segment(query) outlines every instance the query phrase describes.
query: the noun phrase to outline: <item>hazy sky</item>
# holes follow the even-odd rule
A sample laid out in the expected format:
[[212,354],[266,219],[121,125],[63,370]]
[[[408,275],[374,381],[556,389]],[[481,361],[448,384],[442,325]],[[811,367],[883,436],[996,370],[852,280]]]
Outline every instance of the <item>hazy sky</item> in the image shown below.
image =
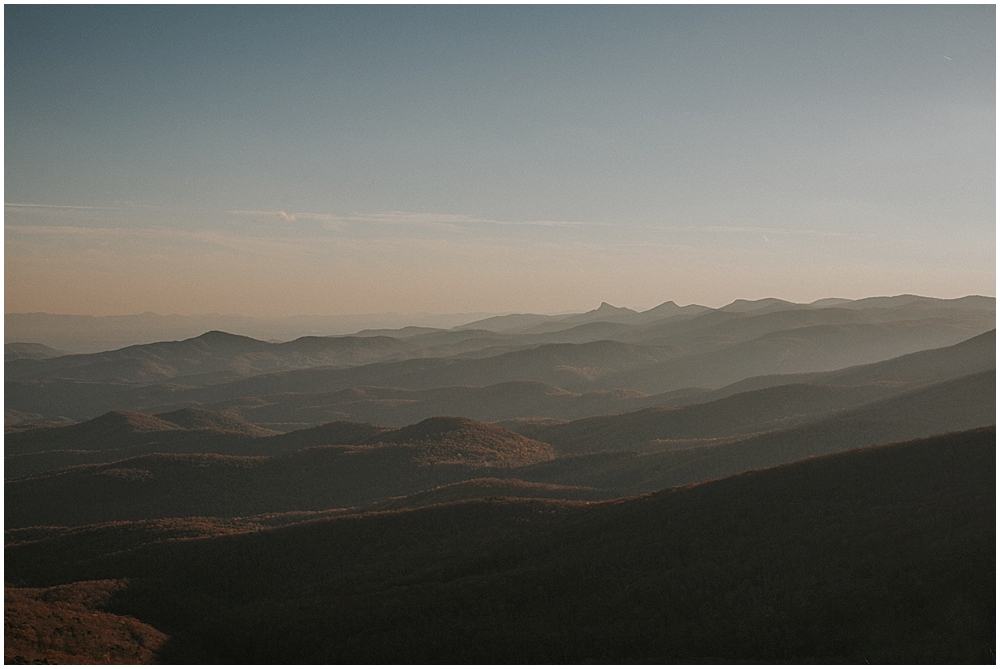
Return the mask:
[[386,312],[559,311],[594,308],[602,301],[644,309],[668,300],[719,306],[738,298],[778,297],[792,300],[911,293],[943,297],[995,293],[995,6],[374,6],[72,7],[6,5],[5,12],[5,311],[106,314],[211,312],[271,315]]

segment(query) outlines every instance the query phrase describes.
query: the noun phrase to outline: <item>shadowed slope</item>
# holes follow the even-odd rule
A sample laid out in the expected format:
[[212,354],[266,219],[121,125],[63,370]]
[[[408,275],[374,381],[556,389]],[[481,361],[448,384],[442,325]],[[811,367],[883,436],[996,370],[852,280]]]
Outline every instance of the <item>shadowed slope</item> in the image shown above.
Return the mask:
[[[928,350],[877,363],[824,373],[752,378],[714,392],[704,393],[708,397],[722,395],[723,399],[673,408],[653,408],[611,416],[598,416],[555,425],[525,423],[515,429],[531,437],[551,443],[565,452],[593,451],[636,447],[651,440],[674,440],[719,438],[770,430],[815,420],[822,414],[909,392],[919,384],[995,369],[995,334],[994,330],[950,347]],[[746,386],[748,392],[736,392]]]
[[[76,567],[75,579],[121,573],[132,585],[115,601],[115,612],[134,615],[172,634],[163,659],[173,662],[296,663],[563,663],[820,662],[858,663],[990,662],[995,626],[995,430],[991,428],[838,454],[632,499],[597,504],[498,500],[441,505],[419,510],[338,518],[248,534],[153,545]],[[47,576],[8,547],[7,558],[31,584],[47,584]]]
[[586,418],[562,424],[546,425],[526,424],[518,430],[525,435],[552,444],[563,453],[576,453],[637,448],[651,441],[690,440],[732,437],[768,431],[814,420],[821,414],[866,403],[905,392],[908,387],[888,384],[872,384],[856,387],[841,387],[810,384],[790,384],[731,396],[717,401],[672,408],[651,408],[610,416]]
[[745,391],[793,383],[819,383],[839,385],[859,385],[876,382],[913,383],[937,381],[996,368],[996,330],[994,329],[951,346],[924,350],[883,361],[826,372],[751,377],[706,394],[710,398],[726,396]]
[[335,421],[321,425],[291,432],[276,436],[268,440],[268,448],[274,453],[285,453],[307,447],[323,445],[352,445],[364,443],[371,438],[383,433],[387,428],[371,424],[352,421]]
[[767,374],[780,374],[829,371],[853,365],[872,363],[927,349],[953,345],[983,332],[963,323],[926,320],[885,323],[857,323],[810,326],[775,332],[719,350],[687,356],[607,376],[601,381],[604,386],[625,387],[651,393],[664,392],[680,388],[695,386],[721,387],[749,377]]
[[414,508],[452,502],[483,498],[492,499],[503,497],[514,498],[572,500],[598,501],[614,497],[607,491],[577,486],[565,486],[542,483],[527,482],[516,479],[479,478],[446,485],[401,497],[384,500],[358,510],[373,511]]
[[944,432],[968,429],[994,423],[996,414],[995,370],[928,386],[893,397],[837,412],[804,424],[747,437],[685,448],[670,444],[663,446],[676,449],[639,455],[633,452],[606,452],[559,458],[553,461],[511,471],[506,475],[526,480],[615,489],[621,494],[633,494],[728,476],[748,470],[773,466],[806,458],[875,444],[924,437]]

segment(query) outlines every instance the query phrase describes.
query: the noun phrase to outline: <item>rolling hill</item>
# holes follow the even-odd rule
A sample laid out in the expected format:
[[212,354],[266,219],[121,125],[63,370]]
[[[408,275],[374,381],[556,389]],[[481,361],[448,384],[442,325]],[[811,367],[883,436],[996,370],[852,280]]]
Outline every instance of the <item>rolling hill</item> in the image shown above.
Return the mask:
[[[881,362],[822,373],[753,377],[715,391],[681,395],[680,399],[698,402],[673,408],[652,408],[610,416],[596,416],[560,424],[526,422],[514,429],[572,452],[634,448],[652,440],[712,439],[769,430],[815,420],[820,414],[902,394],[919,386],[951,378],[995,370],[995,334],[994,330],[949,347],[927,350]],[[662,401],[658,395],[642,401]],[[701,402],[714,397],[722,397],[713,401]]]
[[29,430],[19,433],[7,434],[5,438],[4,471],[5,479],[22,477],[69,466],[107,462],[153,453],[211,453],[241,455],[255,455],[273,452],[273,445],[266,438],[280,433],[253,425],[233,417],[198,409],[184,409],[158,416],[134,412],[114,411],[81,423]]
[[[170,454],[159,452],[98,464],[77,466],[5,481],[5,521],[7,529],[40,525],[80,525],[112,521],[194,516],[235,517],[286,511],[311,511],[365,504],[483,475],[488,471],[521,467],[555,458],[552,447],[504,429],[460,418],[439,417],[397,430],[353,430],[355,436],[365,435],[356,445],[316,446],[274,456],[242,456],[192,452]],[[254,438],[250,444],[256,452],[278,451],[279,446],[299,446],[294,433],[271,438]],[[325,441],[330,432],[315,429],[307,436]],[[338,433],[350,425],[334,426]]]
[[485,422],[490,422],[518,417],[533,417],[542,416],[567,419],[605,413],[616,413],[665,401],[661,396],[654,399],[643,393],[631,391],[599,391],[576,393],[535,381],[513,381],[483,387],[466,386],[411,390],[402,388],[358,387],[324,393],[283,393],[261,397],[243,398],[205,405],[211,410],[239,416],[246,420],[271,429],[291,430],[337,420],[350,420],[399,427],[436,415],[458,415]]
[[525,425],[523,433],[552,444],[563,453],[573,453],[636,449],[656,439],[662,442],[728,438],[769,431],[815,420],[818,415],[863,404],[905,392],[909,387],[892,384],[874,383],[861,386],[840,386],[809,384],[790,384],[737,394],[712,402],[667,408],[649,408],[617,415],[586,418],[561,424]]
[[918,383],[934,381],[996,368],[996,330],[994,329],[951,346],[929,349],[866,365],[858,365],[828,372],[759,376],[751,377],[708,393],[705,396],[713,398],[750,390],[798,382],[843,385],[858,385],[881,382],[888,383]]

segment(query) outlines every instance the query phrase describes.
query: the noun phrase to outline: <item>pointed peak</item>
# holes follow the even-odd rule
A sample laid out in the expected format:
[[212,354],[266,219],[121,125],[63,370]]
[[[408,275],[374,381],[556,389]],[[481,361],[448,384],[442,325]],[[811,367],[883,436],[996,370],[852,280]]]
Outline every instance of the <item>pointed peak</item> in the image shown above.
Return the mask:
[[606,302],[602,302],[601,305],[593,312],[599,313],[622,312],[630,312],[634,310],[623,307],[616,307]]

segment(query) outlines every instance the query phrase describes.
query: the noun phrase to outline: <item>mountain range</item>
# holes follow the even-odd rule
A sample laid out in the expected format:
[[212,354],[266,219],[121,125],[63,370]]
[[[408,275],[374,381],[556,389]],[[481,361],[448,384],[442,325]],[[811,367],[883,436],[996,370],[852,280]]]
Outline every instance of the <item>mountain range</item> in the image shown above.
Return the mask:
[[[130,347],[105,353],[10,361],[5,377],[6,409],[22,421],[84,420],[118,408],[156,413],[186,406],[220,406],[221,402],[286,393],[316,393],[373,387],[419,390],[460,386],[482,387],[518,381],[533,381],[578,394],[609,392],[615,397],[637,392],[654,395],[696,388],[716,389],[755,376],[819,372],[884,360],[917,351],[952,345],[995,328],[993,300],[978,297],[952,301],[915,298],[901,303],[878,301],[851,309],[845,301],[833,307],[807,307],[785,303],[767,303],[756,310],[704,310],[635,325],[627,337],[566,343],[539,341],[536,335],[508,335],[478,329],[408,333],[402,337],[305,337],[279,345],[213,331],[189,340]],[[324,416],[308,421],[289,416],[269,423],[284,423],[286,429],[323,422]],[[639,408],[628,404],[601,409],[594,405],[594,413]],[[520,386],[526,394],[537,392],[537,387]],[[571,412],[551,417],[583,417]],[[598,318],[599,309],[582,316]]]
[[[989,663],[995,639],[995,299],[975,296],[950,301],[905,295],[797,304],[777,299],[737,300],[719,309],[666,302],[645,312],[608,305],[584,313],[481,315],[442,321],[383,322],[347,333],[301,330],[281,342],[215,330],[193,336],[83,353],[100,336],[156,318],[82,321],[78,344],[21,337],[5,346],[5,660],[9,662],[322,663]],[[7,315],[8,323],[56,325],[59,318]]]

